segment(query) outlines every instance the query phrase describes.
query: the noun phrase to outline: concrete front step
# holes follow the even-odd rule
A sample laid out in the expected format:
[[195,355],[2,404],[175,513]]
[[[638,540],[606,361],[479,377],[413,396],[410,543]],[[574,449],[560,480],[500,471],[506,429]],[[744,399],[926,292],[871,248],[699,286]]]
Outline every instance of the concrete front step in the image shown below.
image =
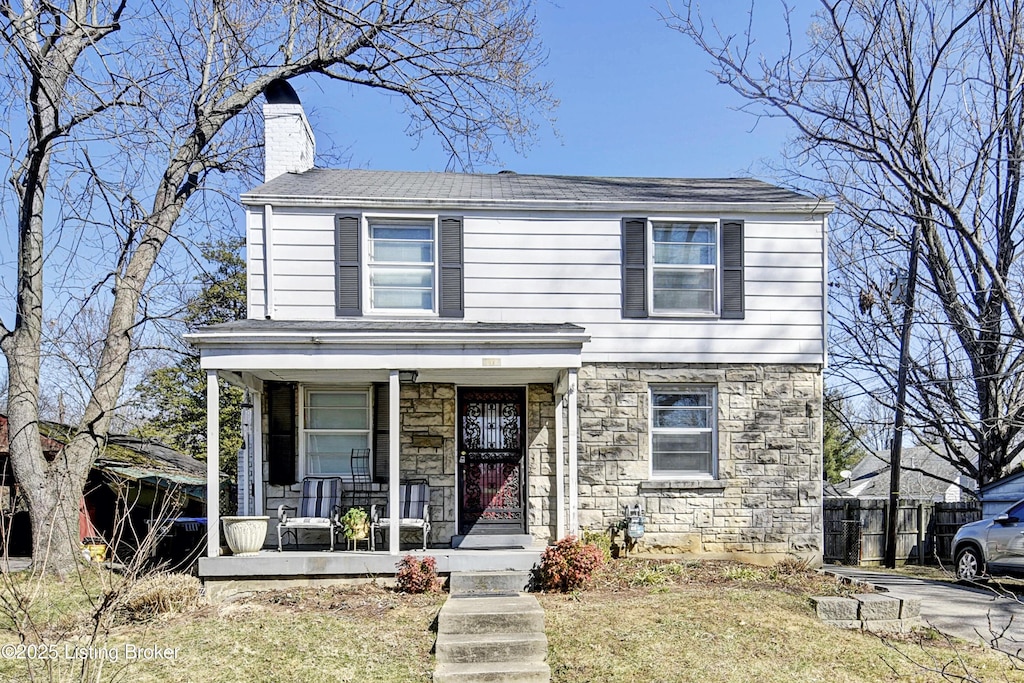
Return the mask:
[[461,634],[439,633],[435,645],[435,653],[438,664],[478,664],[489,663],[499,667],[511,662],[545,662],[547,655],[547,641],[545,633],[505,633]]
[[544,633],[544,612],[534,595],[517,595],[506,597],[466,597],[447,600],[440,610],[437,629],[439,634],[521,633]]
[[500,663],[468,664],[440,664],[435,670],[433,676],[434,683],[550,683],[550,667],[544,662],[502,662]]
[[458,535],[452,538],[452,547],[460,549],[505,549],[512,548],[525,549],[532,548],[535,542],[533,537],[528,534],[506,534],[502,535],[488,534],[477,534],[475,535]]
[[465,595],[498,594],[515,594],[528,590],[530,582],[530,571],[474,571],[472,572],[452,572],[449,579],[449,593],[453,596]]

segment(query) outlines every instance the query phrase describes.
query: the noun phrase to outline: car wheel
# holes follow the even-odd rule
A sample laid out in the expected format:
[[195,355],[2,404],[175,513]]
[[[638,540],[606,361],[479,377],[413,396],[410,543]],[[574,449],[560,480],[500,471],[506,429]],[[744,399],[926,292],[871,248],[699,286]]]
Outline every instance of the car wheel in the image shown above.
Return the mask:
[[979,551],[973,546],[967,546],[958,553],[955,564],[956,566],[956,576],[959,581],[977,581],[981,579],[984,573],[985,569],[984,561],[981,556]]

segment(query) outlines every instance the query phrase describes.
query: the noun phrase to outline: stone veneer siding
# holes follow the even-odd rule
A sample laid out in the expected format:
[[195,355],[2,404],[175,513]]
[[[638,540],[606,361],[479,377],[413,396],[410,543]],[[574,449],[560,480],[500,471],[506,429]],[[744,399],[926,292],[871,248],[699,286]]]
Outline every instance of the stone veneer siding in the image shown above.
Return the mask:
[[[822,550],[821,475],[821,369],[818,365],[656,364],[587,364],[579,370],[579,518],[582,529],[605,530],[621,520],[623,506],[641,503],[647,516],[646,533],[637,550],[769,562],[795,555],[820,563]],[[423,383],[401,385],[401,479],[425,478],[431,486],[431,545],[446,547],[456,531],[456,385]],[[649,402],[651,384],[714,384],[718,398],[718,478],[713,481],[662,481],[650,479]],[[527,460],[528,530],[540,544],[552,540],[555,533],[554,395],[550,384],[532,384],[527,387]],[[299,484],[289,487],[266,486],[267,514],[275,515],[279,503],[297,504]],[[276,536],[272,528],[267,545],[276,545]],[[387,487],[376,485],[381,500]]]
[[[583,529],[606,529],[622,518],[623,505],[642,504],[647,517],[646,534],[638,549],[736,559],[765,563],[795,555],[820,564],[822,549],[822,464],[821,453],[822,375],[818,365],[658,364],[586,364],[579,372],[580,461],[579,470],[580,522]],[[651,480],[649,428],[651,384],[710,384],[717,387],[718,471],[716,480],[672,481]]]
[[[451,537],[456,535],[456,489],[457,411],[455,384],[419,383],[400,385],[401,440],[400,473],[401,480],[426,479],[431,488],[431,528],[428,540],[429,545],[449,547]],[[527,440],[528,448],[527,483],[529,500],[527,504],[528,530],[543,544],[552,534],[553,530],[542,526],[550,519],[553,526],[552,503],[548,503],[547,494],[551,492],[554,474],[553,443],[549,449],[549,433],[553,434],[554,408],[552,387],[548,385],[530,385],[527,389]],[[276,547],[276,515],[279,504],[297,505],[301,489],[301,482],[288,487],[266,486],[266,513],[273,517],[266,545]],[[300,532],[300,542],[313,542],[325,537],[324,532]],[[374,484],[375,497],[382,502],[386,499],[387,485]],[[411,542],[419,538],[416,531],[403,531],[403,539]],[[264,482],[269,473],[264,464]]]

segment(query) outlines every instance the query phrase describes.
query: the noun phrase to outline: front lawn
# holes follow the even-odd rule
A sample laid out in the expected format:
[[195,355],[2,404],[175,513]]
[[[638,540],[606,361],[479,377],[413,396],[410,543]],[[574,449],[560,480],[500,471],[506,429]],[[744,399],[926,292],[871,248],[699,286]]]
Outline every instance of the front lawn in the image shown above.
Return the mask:
[[[631,558],[612,562],[583,593],[538,595],[545,610],[553,682],[698,681],[789,682],[978,680],[983,681],[1024,681],[1024,673],[1004,655],[961,643],[953,645],[931,633],[887,639],[827,626],[816,620],[808,600],[811,595],[840,594],[850,589],[826,577],[791,566],[765,569],[738,564],[669,562]],[[403,595],[378,585],[281,590],[215,605],[197,605],[183,600],[180,609],[149,618],[143,611],[119,611],[91,642],[90,606],[117,577],[90,574],[83,582],[37,584],[24,575],[0,591],[0,604],[10,605],[13,592],[39,591],[29,610],[37,630],[32,638],[60,656],[46,660],[15,657],[18,633],[9,619],[0,629],[0,681],[26,681],[32,672],[38,680],[79,680],[85,664],[89,681],[388,681],[429,681],[433,667],[433,624],[445,595]],[[937,671],[944,669],[959,678],[943,678]]]

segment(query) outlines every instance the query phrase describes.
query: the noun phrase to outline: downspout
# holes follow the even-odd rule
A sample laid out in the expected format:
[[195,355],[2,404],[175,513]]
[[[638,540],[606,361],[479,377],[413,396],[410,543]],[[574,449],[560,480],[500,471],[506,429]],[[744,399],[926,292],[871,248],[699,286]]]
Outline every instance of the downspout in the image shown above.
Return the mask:
[[264,207],[264,274],[265,308],[264,315],[265,319],[272,319],[275,313],[274,280],[273,274],[274,270],[273,239],[273,206],[267,203]]

